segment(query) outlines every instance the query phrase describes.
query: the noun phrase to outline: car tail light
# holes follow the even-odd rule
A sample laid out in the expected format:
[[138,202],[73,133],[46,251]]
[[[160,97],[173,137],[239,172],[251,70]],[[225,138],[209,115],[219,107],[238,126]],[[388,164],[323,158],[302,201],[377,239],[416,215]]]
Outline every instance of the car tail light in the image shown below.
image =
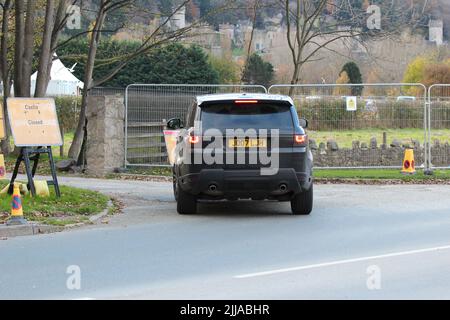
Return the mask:
[[307,135],[296,134],[295,136],[294,134],[294,140],[295,144],[304,145],[306,144],[308,139]]
[[200,142],[200,137],[195,135],[191,135],[190,137],[189,135],[189,143],[192,144],[196,144]]
[[235,104],[256,104],[259,102],[256,100],[235,100]]

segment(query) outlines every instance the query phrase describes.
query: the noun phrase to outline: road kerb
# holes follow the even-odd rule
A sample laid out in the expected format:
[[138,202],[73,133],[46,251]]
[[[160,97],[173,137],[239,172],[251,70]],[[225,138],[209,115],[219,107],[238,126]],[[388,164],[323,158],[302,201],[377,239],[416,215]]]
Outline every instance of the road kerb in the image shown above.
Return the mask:
[[[54,233],[83,226],[87,223],[80,223],[72,224],[64,226],[58,226],[48,225],[36,223],[30,223],[26,225],[8,226],[4,225],[0,225],[0,239],[5,240],[9,238],[21,236],[28,236],[42,234]],[[100,213],[89,217],[89,223],[95,223],[100,219],[108,215],[109,209],[113,206],[113,202],[109,199],[107,206],[107,208]]]

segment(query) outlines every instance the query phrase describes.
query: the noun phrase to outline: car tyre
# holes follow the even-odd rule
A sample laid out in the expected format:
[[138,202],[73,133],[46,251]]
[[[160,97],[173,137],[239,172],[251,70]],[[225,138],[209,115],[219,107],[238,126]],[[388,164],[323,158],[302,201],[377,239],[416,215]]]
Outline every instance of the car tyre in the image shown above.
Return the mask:
[[291,209],[293,214],[296,215],[308,215],[312,212],[313,206],[313,186],[311,183],[311,186],[309,190],[295,195],[291,201]]
[[177,212],[184,215],[189,214],[195,214],[197,210],[197,200],[195,196],[186,192],[177,184],[176,192],[177,204]]
[[178,199],[178,195],[177,178],[175,173],[173,170],[173,191],[174,197],[177,202]]

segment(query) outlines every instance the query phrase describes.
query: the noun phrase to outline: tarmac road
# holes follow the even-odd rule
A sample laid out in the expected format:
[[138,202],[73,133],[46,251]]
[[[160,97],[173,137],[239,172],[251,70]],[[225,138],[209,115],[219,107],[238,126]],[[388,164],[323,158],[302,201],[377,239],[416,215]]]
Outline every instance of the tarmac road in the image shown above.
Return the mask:
[[[450,186],[399,185],[395,186],[335,185],[317,185],[315,189],[315,207],[311,216],[291,216],[289,203],[259,202],[231,202],[201,204],[199,214],[192,216],[179,216],[176,211],[170,183],[86,179],[76,178],[60,178],[63,184],[97,189],[120,198],[125,204],[124,213],[110,218],[108,224],[102,223],[56,234],[14,238],[0,242],[0,299],[27,298],[98,299],[102,298],[173,299],[341,299],[450,298]],[[69,290],[67,280],[74,280],[72,272],[79,267],[81,290]]]

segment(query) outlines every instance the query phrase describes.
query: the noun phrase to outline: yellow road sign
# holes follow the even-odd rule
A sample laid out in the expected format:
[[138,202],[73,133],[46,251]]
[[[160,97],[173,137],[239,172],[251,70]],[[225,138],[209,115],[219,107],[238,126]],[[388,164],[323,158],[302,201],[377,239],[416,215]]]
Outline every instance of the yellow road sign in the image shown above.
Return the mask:
[[356,111],[357,109],[357,97],[353,96],[350,96],[346,97],[346,110],[349,111]]
[[10,122],[15,145],[20,147],[31,146],[59,146],[63,144],[54,100],[49,98],[8,98],[7,102],[8,110],[8,115]]

